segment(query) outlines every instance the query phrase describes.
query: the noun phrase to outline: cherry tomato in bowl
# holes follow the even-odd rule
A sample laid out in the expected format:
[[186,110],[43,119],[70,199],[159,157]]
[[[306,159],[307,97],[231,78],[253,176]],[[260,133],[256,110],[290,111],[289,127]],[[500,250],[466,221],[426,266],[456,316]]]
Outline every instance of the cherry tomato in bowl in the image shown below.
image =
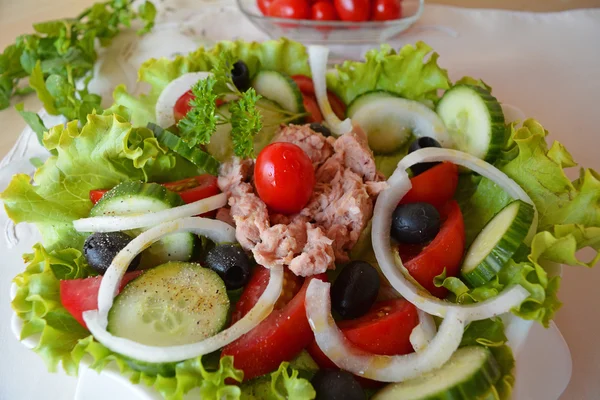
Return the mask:
[[371,16],[371,20],[376,21],[382,21],[398,19],[402,18],[402,7],[401,0],[373,0],[372,5]]
[[371,9],[369,0],[334,0],[334,4],[337,12],[341,20],[346,21],[361,22],[370,20],[370,15]]
[[274,0],[270,5],[268,9],[267,15],[273,17],[293,19],[309,19],[310,15],[310,9],[309,4],[307,0]]
[[279,142],[266,146],[259,154],[255,164],[254,175],[256,190],[259,196],[271,210],[284,214],[293,214],[298,212],[306,205],[312,194],[315,183],[315,173],[311,160],[303,150],[295,144]]
[[258,7],[262,13],[264,15],[268,15],[268,10],[270,6],[273,2],[275,0],[257,0],[257,3]]
[[311,7],[311,20],[327,21],[338,20],[339,18],[336,10],[334,6],[331,2],[322,0],[314,3]]

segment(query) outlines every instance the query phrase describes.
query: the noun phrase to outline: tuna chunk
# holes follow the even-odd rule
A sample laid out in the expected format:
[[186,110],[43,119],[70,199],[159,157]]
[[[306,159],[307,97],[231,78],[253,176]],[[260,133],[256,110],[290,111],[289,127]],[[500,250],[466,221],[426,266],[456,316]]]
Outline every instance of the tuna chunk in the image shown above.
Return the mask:
[[324,162],[333,154],[333,146],[328,142],[324,136],[310,129],[309,125],[290,125],[283,128],[275,139],[274,142],[287,142],[292,143],[300,147],[309,157],[314,164],[320,164]]
[[338,138],[335,142],[334,147],[336,156],[341,156],[345,167],[349,168],[354,172],[360,176],[366,181],[374,181],[379,179],[379,175],[377,171],[375,161],[372,153],[368,146],[366,135],[358,125],[355,125],[353,131]]
[[334,266],[334,252],[332,248],[333,241],[324,234],[322,230],[307,223],[306,225],[307,239],[306,244],[302,250],[301,254],[294,258],[289,265],[290,270],[299,276],[310,276],[325,272]]
[[296,218],[288,224],[280,224],[274,225],[263,231],[260,236],[260,243],[257,244],[252,251],[257,263],[264,266],[283,265],[289,265],[296,254],[300,253],[306,244],[307,236],[305,218]]

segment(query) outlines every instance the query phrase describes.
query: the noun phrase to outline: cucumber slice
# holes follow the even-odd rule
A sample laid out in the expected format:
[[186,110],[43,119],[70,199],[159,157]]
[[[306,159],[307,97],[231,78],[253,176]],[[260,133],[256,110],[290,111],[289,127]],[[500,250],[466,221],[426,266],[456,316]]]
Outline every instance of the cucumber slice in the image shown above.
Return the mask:
[[442,121],[437,114],[422,103],[401,98],[393,94],[384,92],[369,92],[355,99],[348,110],[348,117],[360,125],[367,135],[369,145],[374,152],[381,154],[395,153],[403,147],[409,140],[412,135],[419,136],[429,136],[435,138],[444,147],[451,147],[452,142]]
[[[135,182],[123,182],[105,194],[97,204],[91,209],[90,216],[140,214],[159,211],[185,204],[179,195],[169,191],[159,184]],[[165,237],[151,246],[143,252],[138,269],[149,268],[170,261],[187,261],[192,257],[194,250],[195,238],[193,234],[187,233],[175,233]],[[144,230],[133,230],[126,233],[136,236]]]
[[502,108],[496,98],[483,88],[471,85],[457,85],[446,92],[438,104],[437,109],[438,114],[444,122],[455,144],[455,148],[489,162],[493,162],[497,157],[505,142],[505,120]]
[[[279,110],[282,110],[281,106],[274,102],[265,98],[262,98],[257,101],[257,107],[260,111],[262,116],[263,127],[259,133],[254,137],[254,146],[255,154],[258,154],[266,145],[270,143],[278,130],[282,122],[286,120],[287,116]],[[224,124],[218,125],[216,130],[211,137],[210,143],[205,146],[207,151],[215,158],[222,162],[226,162],[233,154],[233,144],[231,140],[231,124]],[[229,106],[225,104],[218,108],[218,112],[227,117],[230,115]]]
[[290,77],[282,73],[275,71],[268,71],[264,70],[257,73],[251,84],[258,94],[281,105],[284,109],[294,113],[304,113],[303,98],[302,94],[297,85]]
[[177,262],[170,262],[149,270],[128,284],[116,298],[108,317],[108,331],[117,336],[133,340],[146,345],[161,346],[183,345],[199,341],[218,333],[226,324],[230,304],[224,283],[215,272],[196,264]]
[[534,210],[532,206],[520,200],[516,200],[505,207],[493,217],[475,239],[467,251],[461,270],[462,277],[470,284],[475,287],[480,286],[492,279],[516,252],[528,233],[534,217]]
[[196,147],[191,148],[177,135],[152,123],[148,123],[148,129],[152,130],[160,143],[189,161],[205,172],[215,175],[218,173],[219,161],[209,154],[208,154]]
[[497,362],[490,351],[485,347],[477,346],[459,348],[442,367],[413,379],[388,385],[376,394],[372,399],[379,400],[472,400],[485,393],[500,379],[501,372]]

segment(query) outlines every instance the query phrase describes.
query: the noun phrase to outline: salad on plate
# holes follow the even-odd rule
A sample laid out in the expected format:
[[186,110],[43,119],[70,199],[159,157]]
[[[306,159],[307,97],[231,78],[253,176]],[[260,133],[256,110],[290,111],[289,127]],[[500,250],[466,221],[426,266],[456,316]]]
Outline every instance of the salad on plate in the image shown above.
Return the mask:
[[11,305],[22,322],[21,339],[37,336],[36,350],[53,372],[59,365],[73,375],[83,359],[98,371],[114,365],[134,383],[151,386],[166,399],[181,399],[189,393],[207,399],[509,399],[514,382],[514,343],[509,327],[530,320],[547,326],[560,306],[558,264],[593,266],[600,256],[588,262],[576,257],[579,249],[600,244],[600,175],[582,167],[579,178],[571,182],[563,170],[577,165],[561,143],[547,141],[548,133],[537,120],[509,121],[489,85],[469,76],[452,83],[430,47],[421,42],[396,50],[386,45],[368,52],[364,61],[348,61],[327,69],[328,49],[281,39],[259,43],[225,42],[171,59],[150,59],[139,70],[139,79],[151,87],[145,95],[134,96],[122,85],[115,89],[113,107],[46,130],[42,145],[52,153],[33,176],[17,173],[0,197],[11,220],[36,224],[43,238],[24,259],[27,268],[13,280],[17,290]]

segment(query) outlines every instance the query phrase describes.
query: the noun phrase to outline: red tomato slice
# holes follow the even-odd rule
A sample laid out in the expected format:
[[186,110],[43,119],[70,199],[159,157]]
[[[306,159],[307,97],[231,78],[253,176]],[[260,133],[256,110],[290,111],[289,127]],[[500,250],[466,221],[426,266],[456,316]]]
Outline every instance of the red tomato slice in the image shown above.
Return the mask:
[[[403,257],[403,263],[406,268],[414,279],[432,294],[439,298],[445,298],[448,290],[442,287],[439,288],[434,285],[433,281],[435,277],[443,272],[445,267],[447,276],[457,276],[459,272],[464,252],[465,244],[465,234],[463,217],[457,202],[453,200],[441,211],[441,215],[447,215],[447,219],[442,224],[440,231],[431,243],[427,245],[416,255],[411,258],[407,253],[405,245],[399,245],[399,250],[401,258]],[[413,246],[409,246],[409,252],[414,254]]]
[[[63,306],[81,325],[87,328],[82,315],[84,311],[95,310],[98,308],[97,298],[102,278],[102,276],[98,276],[83,279],[65,280],[60,280],[60,299]],[[119,288],[119,293],[127,283],[140,275],[144,271],[134,271],[125,274]]]
[[435,166],[411,179],[412,189],[401,199],[400,204],[404,204],[418,202],[426,202],[435,206],[438,210],[453,198],[458,184],[458,167],[453,163],[445,162]]
[[[311,95],[314,99],[315,91],[313,82],[310,77],[303,75],[295,75],[291,77],[296,83],[304,96]],[[340,98],[337,95],[330,91],[327,91],[329,101],[333,111],[340,119],[345,118],[346,106]]]
[[[220,193],[217,177],[209,174],[205,174],[169,183],[161,184],[168,189],[179,194],[184,202],[187,204],[209,197],[216,195]],[[96,190],[90,190],[89,197],[93,204],[96,204],[108,190],[102,189],[98,189]]]
[[[294,295],[294,288],[300,280],[290,272],[286,271],[285,280],[296,282],[290,287],[288,282],[274,311],[253,330],[227,346],[222,350],[222,356],[230,355],[234,356],[234,367],[244,370],[244,379],[246,380],[263,375],[277,369],[282,362],[291,360],[313,340],[313,334],[307,320],[304,303],[306,290],[311,279],[317,279],[326,280],[326,274],[306,278],[299,291]],[[253,272],[253,275],[235,309],[232,319],[237,320],[250,310],[264,290],[268,281],[268,270],[258,265]],[[284,304],[292,296],[290,301]]]
[[[413,348],[410,342],[410,335],[413,329],[419,322],[416,307],[404,299],[393,299],[375,303],[372,308],[366,315],[354,320],[339,321],[338,326],[349,341],[361,349],[375,354],[388,355],[399,355],[413,352]],[[338,368],[321,350],[314,340],[306,349],[321,368]],[[370,387],[379,386],[380,383],[362,378],[358,380],[365,386]]]
[[305,118],[307,123],[311,123],[315,122],[320,123],[323,121],[323,117],[321,113],[320,109],[316,100],[313,96],[309,95],[303,95],[303,104],[306,111],[309,115]]
[[[185,117],[185,116],[191,109],[190,101],[195,98],[191,89],[181,95],[174,105],[173,114],[175,121],[178,122]],[[217,99],[215,103],[217,108],[225,102],[221,99]]]

